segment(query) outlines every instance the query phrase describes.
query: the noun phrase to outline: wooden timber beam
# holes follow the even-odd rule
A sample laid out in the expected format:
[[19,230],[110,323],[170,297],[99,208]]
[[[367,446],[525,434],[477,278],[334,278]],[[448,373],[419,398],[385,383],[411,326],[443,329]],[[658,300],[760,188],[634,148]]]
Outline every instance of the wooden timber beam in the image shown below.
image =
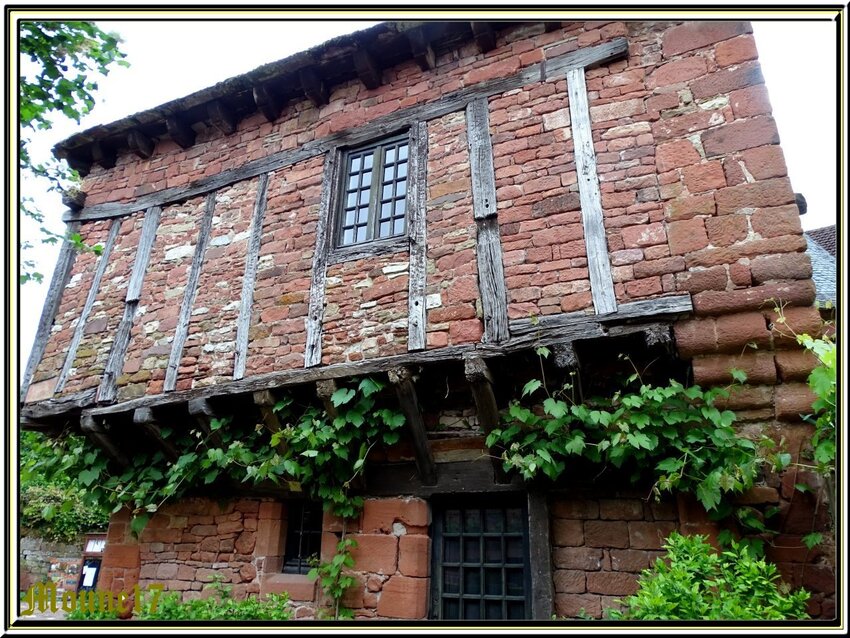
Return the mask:
[[282,110],[282,102],[278,97],[270,91],[267,85],[261,84],[255,84],[252,88],[252,93],[255,104],[269,122],[274,122],[279,116]]
[[[276,433],[282,429],[282,424],[276,413],[273,409],[277,401],[271,391],[267,390],[259,391],[253,393],[253,399],[260,412],[264,427],[272,434]],[[286,452],[286,444],[281,440],[275,448],[282,454]]]
[[78,211],[84,209],[86,198],[86,194],[83,190],[74,189],[72,190],[66,190],[62,191],[61,202],[72,211]]
[[422,28],[420,28],[407,31],[406,34],[413,58],[423,72],[436,68],[436,57],[433,49]]
[[153,154],[155,146],[155,142],[139,130],[135,129],[130,131],[127,138],[128,145],[133,152],[139,157],[143,159],[149,159]]
[[87,221],[124,215],[156,205],[163,205],[188,199],[269,172],[277,170],[326,153],[342,146],[354,146],[372,141],[377,137],[404,130],[420,121],[428,121],[464,109],[469,102],[477,98],[487,98],[543,80],[562,79],[565,72],[573,68],[592,68],[625,57],[628,53],[627,38],[617,38],[612,41],[590,47],[586,47],[530,65],[510,76],[483,81],[442,96],[434,101],[413,105],[376,118],[362,126],[341,131],[308,142],[296,149],[287,149],[244,164],[236,168],[195,180],[188,185],[169,188],[142,196],[130,202],[108,202],[91,206],[76,214],[70,212],[63,215],[63,221],[83,220]]
[[25,431],[32,431],[39,432],[50,437],[56,437],[63,431],[64,427],[63,425],[55,423],[49,423],[37,421],[21,416],[18,421],[20,430]]
[[133,423],[141,429],[145,434],[149,438],[157,444],[167,458],[172,461],[176,461],[180,455],[174,445],[163,436],[161,426],[154,414],[152,408],[137,408],[133,414]]
[[214,100],[207,104],[207,114],[212,124],[225,135],[230,135],[236,131],[236,118],[231,108],[220,100]]
[[388,372],[389,381],[395,387],[396,393],[401,409],[405,416],[414,447],[417,468],[423,484],[428,485],[434,485],[437,480],[437,474],[436,467],[427,437],[425,426],[419,406],[417,396],[410,369],[405,367],[400,367]]
[[[91,414],[102,415],[131,412],[134,408],[182,403],[197,398],[224,397],[318,381],[381,373],[401,366],[422,365],[451,360],[459,360],[468,355],[474,354],[485,359],[531,349],[539,345],[546,345],[605,337],[617,330],[626,329],[638,331],[651,320],[656,323],[663,318],[672,320],[693,311],[690,295],[680,295],[643,300],[620,305],[616,313],[602,317],[593,316],[581,311],[557,315],[545,315],[536,320],[520,319],[510,321],[511,339],[500,344],[474,343],[412,352],[374,359],[279,371],[255,375],[242,379],[194,389],[142,397],[91,409]],[[22,406],[21,413],[29,418],[41,420],[76,411],[91,405],[94,395],[94,391],[88,390],[70,395]]]
[[[488,434],[494,429],[498,428],[500,421],[500,417],[494,393],[492,373],[484,360],[479,357],[471,356],[464,359],[465,376],[470,385],[471,390],[476,407],[479,426]],[[506,483],[510,481],[503,468],[501,457],[503,449],[500,445],[492,450],[496,453],[491,457],[496,481],[500,483]]]
[[316,387],[317,395],[321,400],[328,415],[332,418],[336,418],[338,415],[338,411],[331,401],[332,396],[337,390],[336,382],[332,379],[322,380],[316,382]]
[[194,145],[196,136],[195,132],[183,119],[176,115],[166,117],[166,126],[169,136],[180,146],[185,149]]
[[94,443],[106,452],[109,457],[119,465],[123,467],[128,467],[130,463],[127,457],[114,442],[108,431],[108,426],[105,427],[98,423],[92,415],[84,413],[81,417],[80,423],[83,433]]
[[554,597],[552,573],[552,554],[550,542],[550,520],[546,493],[531,489],[527,494],[528,520],[529,538],[534,539],[529,545],[529,559],[531,575],[532,600],[531,605],[531,618],[535,620],[550,620],[554,611]]
[[367,49],[359,48],[353,52],[353,60],[354,66],[360,80],[366,88],[371,90],[379,87],[382,83],[382,72],[374,57]]
[[496,34],[489,22],[469,22],[477,45],[481,53],[486,53],[496,47]]
[[322,78],[316,72],[313,68],[304,68],[299,71],[299,77],[304,95],[318,108],[328,103],[328,90]]
[[220,416],[207,399],[199,398],[189,400],[187,406],[189,414],[193,417],[198,428],[208,440],[217,447],[223,447],[223,442],[218,432],[212,429],[211,424],[211,420],[221,418]]
[[112,168],[116,165],[117,157],[116,150],[100,142],[96,142],[91,146],[91,151],[93,160],[104,168]]

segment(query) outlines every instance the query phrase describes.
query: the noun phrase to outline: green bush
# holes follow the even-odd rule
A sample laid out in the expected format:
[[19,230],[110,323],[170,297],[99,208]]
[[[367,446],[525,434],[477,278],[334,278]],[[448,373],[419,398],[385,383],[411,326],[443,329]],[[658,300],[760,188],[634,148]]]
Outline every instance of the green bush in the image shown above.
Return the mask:
[[780,582],[776,566],[754,556],[745,544],[732,542],[729,549],[718,554],[702,535],[686,536],[674,532],[668,538],[665,547],[668,551],[666,560],[659,558],[652,569],[644,570],[640,578],[638,592],[623,601],[624,610],[607,610],[609,617],[620,620],[780,620],[809,618],[805,610],[809,594],[801,589],[792,593],[785,583]]
[[53,541],[71,543],[76,541],[81,534],[105,529],[108,523],[109,512],[103,509],[81,506],[82,490],[71,485],[51,484],[35,482],[23,486],[21,492],[21,525],[26,529],[31,530],[40,537]]
[[140,620],[172,621],[221,620],[245,621],[260,620],[291,620],[292,612],[288,605],[289,601],[288,594],[270,594],[264,601],[254,596],[238,601],[230,597],[230,587],[215,583],[213,587],[215,594],[207,598],[182,601],[180,592],[171,592],[159,597],[154,606],[152,597],[147,596],[143,610],[135,617]]

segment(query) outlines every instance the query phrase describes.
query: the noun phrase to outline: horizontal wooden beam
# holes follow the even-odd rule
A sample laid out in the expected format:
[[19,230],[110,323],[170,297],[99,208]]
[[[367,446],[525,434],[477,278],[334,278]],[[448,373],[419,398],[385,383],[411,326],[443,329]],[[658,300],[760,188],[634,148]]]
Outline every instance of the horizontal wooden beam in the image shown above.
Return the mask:
[[424,498],[445,493],[460,494],[487,494],[495,492],[516,492],[525,490],[527,486],[518,478],[513,478],[510,483],[498,483],[494,477],[492,464],[485,457],[472,461],[437,463],[437,481],[432,485],[424,484],[414,463],[404,463],[388,465],[369,465],[367,473],[368,495],[373,496],[396,496],[401,494]]
[[[462,359],[466,356],[476,355],[485,358],[500,356],[543,345],[603,337],[607,335],[610,327],[620,323],[665,317],[672,319],[693,311],[690,295],[643,300],[620,305],[617,313],[600,318],[583,312],[544,316],[534,320],[522,319],[510,321],[511,339],[500,344],[480,343],[446,347],[354,362],[265,373],[206,387],[142,397],[107,406],[92,408],[91,414],[102,415],[127,412],[139,407],[183,403],[193,399],[241,394],[328,379],[338,379],[387,372],[397,367]],[[70,401],[50,400],[22,407],[22,415],[38,420],[63,413],[79,406],[80,401],[91,401],[91,395],[83,394]],[[641,330],[636,322],[635,329]]]
[[124,215],[156,205],[165,205],[198,196],[213,190],[315,157],[339,146],[354,146],[382,136],[405,130],[418,121],[427,121],[464,109],[472,99],[487,97],[522,87],[529,84],[556,77],[561,78],[566,69],[593,65],[621,57],[627,53],[626,38],[620,38],[609,43],[581,49],[529,66],[509,77],[489,80],[445,94],[435,101],[411,106],[375,119],[367,125],[343,131],[305,143],[299,149],[282,151],[215,175],[201,178],[185,186],[175,187],[142,196],[131,202],[121,203],[112,202],[90,206],[76,214],[67,212],[63,217],[64,221],[101,219]]

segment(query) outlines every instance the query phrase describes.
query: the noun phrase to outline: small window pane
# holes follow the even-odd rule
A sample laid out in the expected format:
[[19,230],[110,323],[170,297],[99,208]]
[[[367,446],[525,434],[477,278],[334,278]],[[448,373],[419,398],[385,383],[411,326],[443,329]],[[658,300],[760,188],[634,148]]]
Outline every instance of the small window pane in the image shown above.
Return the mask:
[[407,162],[397,165],[397,175],[397,179],[406,178],[407,174]]
[[463,618],[468,620],[477,619],[481,619],[481,602],[477,600],[463,600],[464,610],[464,614]]
[[357,235],[356,242],[358,243],[366,240],[367,234],[367,230],[365,226],[361,227],[357,227]]
[[382,199],[385,200],[391,199],[393,196],[393,184],[391,183],[383,186],[382,191]]
[[505,538],[506,550],[505,563],[523,563],[523,547],[522,538],[519,537]]
[[395,202],[395,216],[404,216],[406,209],[406,200],[402,199],[397,199]]
[[448,619],[460,619],[460,602],[456,599],[444,599],[443,603],[442,614],[443,618]]
[[357,192],[348,193],[346,204],[346,207],[349,208],[354,207],[357,203]]
[[480,545],[480,539],[476,537],[474,538],[465,538],[463,546],[464,548],[464,553],[463,557],[464,563],[479,562],[481,561]]
[[391,202],[381,204],[381,209],[380,220],[388,220],[392,217],[393,211],[393,207]]
[[373,153],[371,152],[366,155],[364,155],[364,170],[367,170],[372,168],[373,164]]
[[519,596],[524,594],[524,586],[523,571],[520,569],[505,569],[506,576],[507,592],[508,596]]
[[379,228],[379,237],[382,238],[390,237],[392,234],[391,229],[392,227],[391,222],[387,221],[388,222],[381,222]]
[[394,162],[395,160],[395,149],[393,148],[388,148],[386,152],[385,159],[385,164],[390,164]]
[[502,579],[502,568],[485,568],[485,595],[497,595],[501,596],[503,594]]
[[344,226],[348,227],[354,225],[355,223],[356,211],[352,209],[353,210],[347,210],[345,213]]
[[472,509],[464,512],[464,533],[477,533],[481,531],[480,510]]
[[293,501],[287,505],[287,530],[284,554],[283,571],[287,573],[306,574],[311,567],[310,563],[314,558],[318,557],[321,541],[322,508],[319,504],[307,501],[303,502]]
[[354,175],[349,178],[348,187],[349,190],[353,190],[357,188],[358,187],[359,179],[358,175]]
[[444,541],[444,555],[443,560],[447,563],[460,563],[460,540],[457,538],[446,538]]
[[408,155],[408,145],[409,144],[405,143],[400,145],[398,150],[399,154],[399,156],[398,154],[399,160],[403,160],[407,159]]
[[485,619],[502,619],[502,601],[494,601],[486,600],[485,603]]
[[397,182],[396,187],[396,192],[397,196],[402,197],[406,195],[407,190],[406,187],[407,185],[406,180],[401,180]]
[[399,235],[404,233],[405,227],[405,218],[400,218],[395,220],[394,225],[394,235]]
[[500,509],[489,509],[485,511],[485,532],[492,533],[501,533],[503,530],[503,511]]
[[367,188],[371,186],[372,171],[367,171],[362,174],[362,187]]
[[523,531],[523,518],[521,509],[509,509],[506,511],[507,519],[507,532],[520,533]]
[[354,173],[359,171],[360,170],[361,162],[361,158],[359,157],[354,157],[351,162],[351,166],[350,173]]
[[343,245],[349,245],[353,243],[354,239],[354,233],[353,229],[348,228],[343,231]]
[[384,168],[383,179],[384,183],[388,182],[392,182],[394,178],[394,167],[395,166],[391,165]]
[[366,224],[368,220],[368,207],[362,207],[358,209],[357,222],[359,224]]
[[443,589],[444,593],[460,593],[460,568],[446,568],[444,568],[443,577]]
[[444,515],[445,527],[445,533],[459,533],[461,530],[461,515],[459,510],[447,510]]
[[500,537],[492,538],[484,538],[485,546],[485,554],[484,561],[487,563],[502,563],[502,540]]
[[508,609],[507,615],[508,619],[520,619],[520,620],[525,618],[525,603],[521,601],[508,601],[507,605]]
[[481,594],[481,584],[480,571],[477,569],[467,569],[464,570],[464,594]]
[[364,190],[360,192],[360,202],[359,200],[360,205],[364,205],[368,206],[369,200],[369,196],[370,194],[368,190]]

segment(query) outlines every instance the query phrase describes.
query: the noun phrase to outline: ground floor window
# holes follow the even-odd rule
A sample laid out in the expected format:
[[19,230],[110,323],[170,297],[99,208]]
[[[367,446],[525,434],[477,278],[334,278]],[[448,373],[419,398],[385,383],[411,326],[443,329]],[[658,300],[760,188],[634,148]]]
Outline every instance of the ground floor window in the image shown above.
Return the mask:
[[531,611],[528,524],[527,507],[524,500],[501,496],[495,501],[474,500],[435,502],[433,509],[432,618],[474,620],[529,619]]
[[323,514],[321,503],[309,501],[289,501],[287,505],[287,527],[283,566],[283,572],[293,574],[307,574],[312,566],[311,561],[318,558],[321,545],[322,523]]

